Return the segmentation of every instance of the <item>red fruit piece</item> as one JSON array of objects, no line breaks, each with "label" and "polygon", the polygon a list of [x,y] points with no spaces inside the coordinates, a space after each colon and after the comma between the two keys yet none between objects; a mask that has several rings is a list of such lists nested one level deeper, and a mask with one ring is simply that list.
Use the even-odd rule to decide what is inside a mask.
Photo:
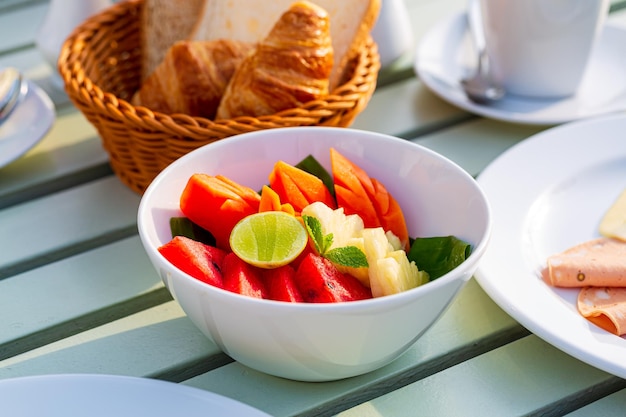
[{"label": "red fruit piece", "polygon": [[331,148],[330,153],[335,192],[338,206],[344,208],[345,214],[358,214],[363,220],[365,227],[370,228],[382,226],[385,231],[392,231],[403,243],[405,250],[409,250],[409,242],[408,231],[403,213],[399,204],[386,189],[383,184],[368,175],[363,169],[349,160],[335,149]]},{"label": "red fruit piece", "polygon": [[269,298],[267,290],[263,282],[261,269],[253,266],[242,260],[231,252],[225,256],[222,267],[222,272],[224,285],[224,289],[243,295],[256,298]]},{"label": "red fruit piece", "polygon": [[309,240],[309,241],[305,248],[289,265],[293,267],[296,271],[297,270],[300,264],[310,253],[317,254],[314,249],[310,239]]},{"label": "red fruit piece", "polygon": [[315,201],[320,201],[332,208],[336,207],[335,201],[330,192],[321,179],[297,167],[291,165],[283,161],[277,161],[269,175],[270,188],[275,191],[282,203],[288,203],[299,213],[305,207]]},{"label": "red fruit piece", "polygon": [[362,285],[359,280],[352,276],[341,272],[327,259],[311,253],[306,256],[302,261],[296,273],[295,278],[296,284],[306,302],[317,303],[326,303],[333,302],[352,301],[372,298],[371,290]]},{"label": "red fruit piece", "polygon": [[194,174],[189,179],[180,197],[180,209],[189,220],[210,232],[216,238],[216,246],[225,250],[230,250],[229,241],[230,233],[237,222],[249,215],[258,212],[260,197],[256,191],[220,175],[212,176],[205,174]]},{"label": "red fruit piece", "polygon": [[217,287],[223,288],[223,280],[221,271],[226,252],[218,248],[181,236],[176,236],[169,242],[158,248],[158,251],[172,264],[184,272],[201,281]]},{"label": "red fruit piece", "polygon": [[296,270],[290,265],[285,265],[278,268],[263,270],[263,277],[269,294],[269,298],[276,301],[297,302],[303,302],[304,300],[294,281]]}]

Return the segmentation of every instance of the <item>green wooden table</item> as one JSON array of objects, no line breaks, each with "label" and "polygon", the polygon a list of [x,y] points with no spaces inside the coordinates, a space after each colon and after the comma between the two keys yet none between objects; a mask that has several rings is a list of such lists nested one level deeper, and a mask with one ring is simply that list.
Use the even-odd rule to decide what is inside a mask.
[{"label": "green wooden table", "polygon": [[[33,44],[34,37],[49,5],[43,0],[0,0],[0,66],[15,66],[48,92],[56,106],[57,120],[45,139],[20,159],[0,170],[0,379],[34,375],[68,373],[96,373],[156,378],[205,389],[244,402],[275,416],[308,415],[379,416],[589,415],[622,416],[626,405],[626,381],[592,367],[564,353],[527,331],[489,298],[474,279],[470,281],[448,311],[405,355],[378,371],[350,379],[326,383],[301,383],[264,375],[234,362],[195,328],[172,298],[151,266],[137,236],[136,217],[140,196],[127,189],[112,173],[95,130],[50,80],[51,71]],[[507,148],[546,128],[484,119],[455,108],[429,92],[412,71],[412,52],[381,73],[379,86],[366,110],[356,120],[353,127],[399,136],[441,152],[475,176]],[[438,21],[465,7],[462,0],[407,0],[416,42]],[[610,21],[626,26],[626,2],[614,0]]]}]

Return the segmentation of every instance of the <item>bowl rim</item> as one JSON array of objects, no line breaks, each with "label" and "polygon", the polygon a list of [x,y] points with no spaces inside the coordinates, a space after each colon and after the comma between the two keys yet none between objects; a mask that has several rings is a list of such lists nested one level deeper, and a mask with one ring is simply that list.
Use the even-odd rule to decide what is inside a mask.
[{"label": "bowl rim", "polygon": [[[426,292],[430,292],[460,278],[465,272],[476,270],[480,259],[486,250],[492,234],[493,220],[489,202],[479,183],[463,168],[447,157],[421,145],[408,140],[381,133],[357,129],[321,126],[296,126],[242,133],[223,141],[218,141],[199,147],[171,163],[155,177],[142,196],[137,213],[137,225],[141,241],[150,258],[157,259],[169,268],[171,276],[177,275],[202,292],[213,293],[217,296],[229,299],[236,303],[262,306],[284,310],[303,309],[303,310],[336,312],[346,310],[384,309],[388,304],[401,305],[411,302]],[[486,226],[479,241],[473,246],[470,256],[460,265],[435,280],[403,292],[387,296],[355,301],[334,303],[296,303],[248,297],[201,282],[172,265],[159,253],[150,240],[146,231],[148,226],[142,219],[142,214],[148,210],[148,203],[152,195],[157,192],[160,183],[169,176],[170,171],[196,157],[208,147],[212,149],[224,146],[232,146],[251,137],[275,133],[279,130],[281,135],[288,136],[290,132],[321,131],[338,133],[355,132],[360,135],[365,135],[375,140],[393,141],[407,147],[417,147],[420,151],[453,167],[476,191],[484,208]]]}]

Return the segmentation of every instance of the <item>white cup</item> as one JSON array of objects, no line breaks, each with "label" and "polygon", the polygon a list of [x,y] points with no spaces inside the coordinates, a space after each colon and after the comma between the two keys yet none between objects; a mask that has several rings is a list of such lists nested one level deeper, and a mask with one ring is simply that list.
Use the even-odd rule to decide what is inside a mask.
[{"label": "white cup", "polygon": [[575,94],[581,82],[594,45],[600,33],[610,5],[610,0],[481,0],[482,16],[486,46],[493,75],[506,89],[508,93],[526,96],[546,98],[557,98],[570,96]]},{"label": "white cup", "polygon": [[52,69],[52,80],[59,86],[64,85],[57,70],[57,61],[61,51],[64,42],[74,29],[77,26],[90,16],[112,5],[112,0],[50,0],[47,12],[35,36],[35,44]]},{"label": "white cup", "polygon": [[372,30],[372,37],[377,42],[382,68],[391,64],[407,52],[413,47],[413,34],[408,11],[404,0],[382,0],[380,12],[376,23]]}]

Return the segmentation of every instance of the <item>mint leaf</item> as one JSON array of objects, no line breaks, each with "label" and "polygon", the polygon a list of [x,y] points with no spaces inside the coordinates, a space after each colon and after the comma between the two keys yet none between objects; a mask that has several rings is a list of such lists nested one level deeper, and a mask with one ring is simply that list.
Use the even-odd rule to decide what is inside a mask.
[{"label": "mint leaf", "polygon": [[346,246],[344,247],[335,248],[325,252],[324,256],[332,262],[339,265],[356,268],[369,266],[365,254],[358,248],[354,246]]},{"label": "mint leaf", "polygon": [[312,240],[314,244],[315,248],[318,253],[323,253],[325,250],[325,245],[324,238],[322,233],[321,224],[317,218],[311,216],[303,215],[302,218],[308,233]]},{"label": "mint leaf", "polygon": [[307,231],[313,242],[317,252],[323,257],[338,265],[350,267],[367,267],[368,265],[365,254],[358,248],[354,246],[349,246],[331,249],[329,250],[333,242],[333,233],[323,235],[321,224],[319,220],[312,216],[303,215],[302,217]]},{"label": "mint leaf", "polygon": [[323,237],[323,241],[322,250],[320,253],[326,253],[332,245],[333,241],[333,234],[331,233]]}]

